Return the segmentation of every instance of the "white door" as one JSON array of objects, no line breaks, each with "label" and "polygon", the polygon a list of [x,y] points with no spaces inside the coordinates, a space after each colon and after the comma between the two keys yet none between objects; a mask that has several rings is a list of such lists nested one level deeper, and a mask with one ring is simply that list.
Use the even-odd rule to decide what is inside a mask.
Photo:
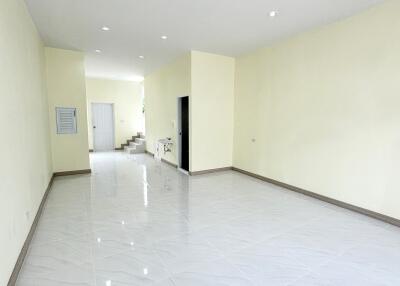
[{"label": "white door", "polygon": [[98,103],[92,103],[92,114],[93,142],[93,146],[95,151],[103,151],[114,150],[114,123],[113,106],[112,104]]}]

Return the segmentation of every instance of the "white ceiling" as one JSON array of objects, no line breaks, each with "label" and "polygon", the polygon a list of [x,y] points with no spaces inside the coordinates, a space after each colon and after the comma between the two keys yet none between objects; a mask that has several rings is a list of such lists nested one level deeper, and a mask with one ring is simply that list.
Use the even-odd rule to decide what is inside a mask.
[{"label": "white ceiling", "polygon": [[[190,50],[196,50],[232,56],[237,56],[293,34],[349,16],[384,0],[25,0],[42,37],[47,46],[84,51],[86,55],[86,76],[131,80],[138,79]],[[271,10],[279,11],[278,17],[273,18],[268,17]],[[101,30],[101,26],[108,26],[111,30],[106,32]],[[168,35],[168,40],[161,40],[161,35]],[[145,56],[144,60],[138,58],[139,54]],[[102,50],[101,54],[95,53],[96,49]]]}]

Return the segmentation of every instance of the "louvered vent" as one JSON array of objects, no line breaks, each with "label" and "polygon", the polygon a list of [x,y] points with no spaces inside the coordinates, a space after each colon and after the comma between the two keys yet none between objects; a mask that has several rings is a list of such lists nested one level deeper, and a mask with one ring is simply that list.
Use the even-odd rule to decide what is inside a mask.
[{"label": "louvered vent", "polygon": [[76,114],[76,108],[72,108],[56,107],[57,130],[57,134],[73,134],[77,133]]}]

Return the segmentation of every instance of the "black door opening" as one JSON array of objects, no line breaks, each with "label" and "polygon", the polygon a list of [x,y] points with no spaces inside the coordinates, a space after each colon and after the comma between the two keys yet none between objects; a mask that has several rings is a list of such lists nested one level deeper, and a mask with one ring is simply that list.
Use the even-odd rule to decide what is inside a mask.
[{"label": "black door opening", "polygon": [[181,168],[186,171],[189,171],[189,97],[187,96],[188,97],[183,97],[179,98],[180,112],[180,136],[181,144],[180,153],[181,151],[180,158],[181,158],[180,167]]}]

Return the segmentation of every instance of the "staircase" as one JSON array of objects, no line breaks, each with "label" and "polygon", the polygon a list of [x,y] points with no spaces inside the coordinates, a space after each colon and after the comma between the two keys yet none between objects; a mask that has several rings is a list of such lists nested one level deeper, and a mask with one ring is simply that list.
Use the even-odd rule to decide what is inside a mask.
[{"label": "staircase", "polygon": [[132,140],[128,140],[128,144],[127,145],[123,147],[125,151],[126,152],[130,154],[145,153],[146,149],[146,143],[145,138],[143,134],[139,132],[138,135],[133,137]]}]

